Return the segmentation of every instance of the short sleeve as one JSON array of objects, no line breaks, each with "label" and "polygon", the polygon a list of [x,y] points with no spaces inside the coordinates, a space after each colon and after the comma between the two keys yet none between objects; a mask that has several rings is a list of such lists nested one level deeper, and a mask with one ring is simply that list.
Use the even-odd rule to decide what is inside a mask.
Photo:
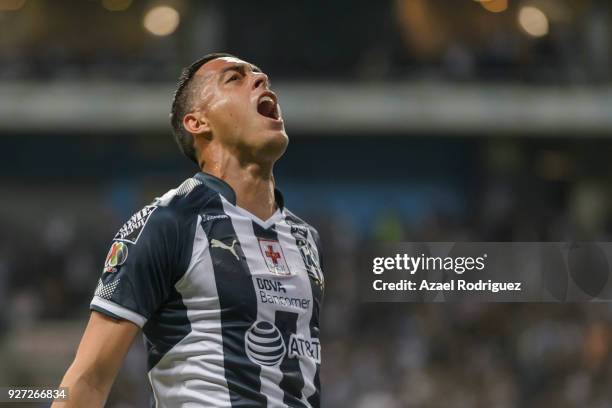
[{"label": "short sleeve", "polygon": [[178,263],[178,224],[167,208],[152,205],[145,207],[130,218],[114,237],[105,261],[102,273],[89,308],[112,317],[129,320],[142,328],[169,295],[173,283],[173,275]]}]

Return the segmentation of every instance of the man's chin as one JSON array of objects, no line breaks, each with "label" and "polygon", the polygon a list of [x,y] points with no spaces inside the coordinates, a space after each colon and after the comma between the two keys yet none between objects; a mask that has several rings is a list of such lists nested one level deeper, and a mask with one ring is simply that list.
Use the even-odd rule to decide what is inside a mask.
[{"label": "man's chin", "polygon": [[257,157],[267,161],[274,161],[281,157],[284,153],[288,144],[288,137],[284,129],[280,130],[267,130],[262,132],[261,136],[257,138],[257,145],[255,149]]}]

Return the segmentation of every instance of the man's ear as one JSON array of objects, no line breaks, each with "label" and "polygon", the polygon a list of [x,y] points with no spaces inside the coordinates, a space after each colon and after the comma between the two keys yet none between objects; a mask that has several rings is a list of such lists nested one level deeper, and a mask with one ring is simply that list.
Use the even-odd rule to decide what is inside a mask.
[{"label": "man's ear", "polygon": [[211,131],[210,125],[207,119],[202,115],[200,111],[197,111],[186,114],[183,118],[183,125],[186,130],[190,133],[198,135],[210,133]]}]

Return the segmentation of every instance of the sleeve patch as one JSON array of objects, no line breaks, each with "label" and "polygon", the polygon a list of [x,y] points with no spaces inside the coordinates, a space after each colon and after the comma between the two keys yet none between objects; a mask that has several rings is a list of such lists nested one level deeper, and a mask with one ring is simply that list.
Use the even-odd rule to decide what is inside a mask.
[{"label": "sleeve patch", "polygon": [[103,272],[107,272],[111,273],[116,272],[118,267],[122,265],[126,260],[129,252],[128,247],[125,243],[118,241],[120,242],[113,242],[110,248],[105,261]]},{"label": "sleeve patch", "polygon": [[145,206],[145,207],[133,215],[121,228],[115,236],[114,240],[127,242],[135,244],[140,236],[148,220],[157,207],[154,205]]}]

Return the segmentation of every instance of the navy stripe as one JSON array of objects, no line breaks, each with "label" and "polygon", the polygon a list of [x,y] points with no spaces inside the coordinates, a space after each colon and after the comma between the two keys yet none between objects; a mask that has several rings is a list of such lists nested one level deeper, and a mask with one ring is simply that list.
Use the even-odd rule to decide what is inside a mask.
[{"label": "navy stripe", "polygon": [[[143,333],[148,356],[147,361],[149,371],[177,344],[185,338],[192,330],[191,323],[187,315],[187,309],[183,301],[182,295],[177,291],[175,285],[184,275],[190,262],[193,248],[193,238],[195,234],[197,214],[191,213],[187,216],[183,216],[183,210],[177,213],[179,217],[177,221],[181,233],[177,239],[175,251],[178,255],[177,263],[172,273],[172,280],[168,288],[168,294],[162,306],[154,312],[143,327]],[[157,209],[157,216],[161,210]]]},{"label": "navy stripe", "polygon": [[[284,392],[284,397],[283,402],[292,407],[307,407],[301,400],[304,382],[299,363],[299,359],[295,358],[289,358],[288,351],[280,365],[280,368],[283,373],[283,377],[279,385]],[[276,311],[275,316],[275,323],[281,332],[287,347],[290,347],[290,334],[297,332],[297,314],[292,312]]]},{"label": "navy stripe", "polygon": [[[279,366],[284,376],[279,384],[284,393],[283,402],[292,407],[305,407],[304,403],[301,401],[304,382],[298,359],[292,358],[288,358],[288,352]],[[297,333],[297,314],[292,312],[276,311],[275,318],[275,324],[278,328],[283,336],[283,340],[288,348],[290,335]],[[278,241],[278,235],[274,227],[265,229],[253,221],[253,229],[256,237],[276,241]]]},{"label": "navy stripe", "polygon": [[[261,393],[260,366],[254,363],[247,357],[245,349],[245,333],[257,318],[257,300],[250,272],[237,235],[229,217],[203,220],[201,224],[208,238],[210,245],[210,249],[221,312],[221,327],[223,342],[225,375],[229,390],[232,407],[261,407],[267,405],[267,398]],[[217,194],[208,204],[206,215],[225,215],[221,199]],[[211,244],[213,238],[231,247],[235,239],[234,248],[240,259],[239,260],[228,250]]]},{"label": "navy stripe", "polygon": [[[310,331],[311,338],[319,338],[319,315],[323,300],[323,290],[321,286],[316,283],[313,279],[309,279],[311,286],[313,300],[312,305],[313,309],[311,319],[309,323]],[[313,381],[316,391],[307,400],[310,405],[314,408],[320,407],[321,403],[320,365],[317,362],[315,375]],[[312,234],[312,230],[307,224],[297,217],[296,217],[288,211],[285,211],[286,216],[284,217],[290,222],[308,227],[309,234]],[[313,236],[313,238],[317,244],[317,248],[319,256],[319,260],[321,260],[321,249],[319,246],[318,237]],[[321,270],[323,270],[323,265],[320,263]]]},{"label": "navy stripe", "polygon": [[256,237],[271,240],[278,241],[278,236],[276,230],[274,229],[274,225],[267,229],[263,228],[262,226],[257,223],[252,221],[253,230]]},{"label": "navy stripe", "polygon": [[170,291],[169,299],[165,302],[164,306],[154,313],[144,326],[143,329],[145,344],[148,354],[148,370],[150,371],[161,359],[165,354],[188,335],[191,331],[191,323],[187,315],[187,309],[183,302],[182,297],[173,285]]}]

